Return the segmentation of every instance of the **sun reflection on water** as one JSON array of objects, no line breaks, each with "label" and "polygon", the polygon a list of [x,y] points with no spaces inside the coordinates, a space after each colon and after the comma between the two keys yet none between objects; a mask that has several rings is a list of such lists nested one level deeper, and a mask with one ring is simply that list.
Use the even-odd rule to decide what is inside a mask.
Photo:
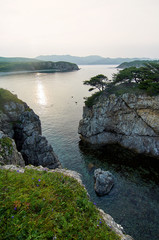
[{"label": "sun reflection on water", "polygon": [[37,102],[41,105],[46,105],[47,104],[47,100],[44,88],[42,83],[38,78],[37,83]]}]

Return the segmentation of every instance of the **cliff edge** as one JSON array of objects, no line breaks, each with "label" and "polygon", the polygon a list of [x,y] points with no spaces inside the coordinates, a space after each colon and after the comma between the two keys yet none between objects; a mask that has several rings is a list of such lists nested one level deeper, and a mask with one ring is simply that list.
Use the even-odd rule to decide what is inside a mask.
[{"label": "cliff edge", "polygon": [[118,96],[114,94],[108,95],[104,94],[100,96],[96,104],[91,107],[85,106],[83,110],[83,118],[80,122],[78,131],[81,136],[82,140],[92,144],[98,144],[102,145],[109,144],[119,144],[122,146],[135,151],[139,153],[146,154],[155,157],[159,157],[159,96],[149,96],[145,94],[125,93],[122,95]]},{"label": "cliff edge", "polygon": [[[42,135],[41,124],[39,117],[35,114],[33,110],[29,108],[27,104],[17,98],[17,96],[4,89],[0,89],[0,132],[1,130],[0,139],[0,152],[3,159],[4,164],[10,163],[14,163],[13,164],[17,162],[17,157],[13,158],[11,153],[16,152],[16,157],[19,151],[20,152],[25,162],[25,165],[31,164],[36,166],[41,165],[52,169],[60,166],[61,165],[58,159],[53,150],[51,145],[49,145],[47,139]],[[11,154],[5,153],[8,148],[12,150],[7,152]],[[22,163],[19,165],[24,165],[21,160],[19,160],[18,163]],[[6,142],[9,145],[5,145]],[[1,154],[4,152],[5,154]]]}]

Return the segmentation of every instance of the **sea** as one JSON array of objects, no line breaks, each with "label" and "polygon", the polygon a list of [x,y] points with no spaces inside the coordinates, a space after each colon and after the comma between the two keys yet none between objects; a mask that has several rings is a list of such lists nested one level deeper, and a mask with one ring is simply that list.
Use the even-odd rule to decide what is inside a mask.
[{"label": "sea", "polygon": [[[135,155],[131,152],[116,145],[109,145],[101,148],[91,147],[82,143],[78,131],[79,122],[82,117],[83,109],[85,98],[93,94],[89,91],[89,86],[84,85],[83,82],[98,74],[105,74],[111,81],[113,74],[118,72],[117,66],[111,65],[82,65],[78,71],[58,73],[30,73],[9,75],[5,74],[0,76],[0,88],[4,88],[9,90],[29,105],[40,118],[42,126],[42,133],[47,139],[52,146],[54,151],[58,157],[63,167],[69,169],[74,170],[80,173],[84,184],[89,194],[92,201],[100,208],[113,217],[115,221],[123,226],[126,233],[130,235],[136,240],[159,240],[159,165],[158,160],[139,155]],[[114,175],[115,181],[115,185],[109,194],[101,197],[97,196],[94,190],[94,170],[98,168],[108,170]]]}]

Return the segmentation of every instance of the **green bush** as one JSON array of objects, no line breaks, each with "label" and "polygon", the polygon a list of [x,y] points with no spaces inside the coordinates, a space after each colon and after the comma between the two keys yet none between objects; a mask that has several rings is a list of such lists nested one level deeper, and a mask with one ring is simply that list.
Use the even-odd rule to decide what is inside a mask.
[{"label": "green bush", "polygon": [[102,91],[100,91],[95,93],[89,97],[84,98],[86,99],[85,104],[87,107],[92,107],[97,101],[99,97],[102,93]]},{"label": "green bush", "polygon": [[17,240],[32,240],[59,239],[68,240],[73,239],[94,240],[99,239],[112,240],[116,240],[120,239],[102,220],[97,209],[93,203],[89,201],[86,191],[76,180],[60,173],[49,173],[46,171],[40,172],[33,170],[26,170],[23,174],[15,171],[13,172],[6,170],[0,170],[0,239]]},{"label": "green bush", "polygon": [[139,87],[140,89],[144,89],[149,95],[155,95],[159,94],[159,84],[158,82],[154,82],[151,80],[146,80],[144,81],[140,83],[139,82]]}]

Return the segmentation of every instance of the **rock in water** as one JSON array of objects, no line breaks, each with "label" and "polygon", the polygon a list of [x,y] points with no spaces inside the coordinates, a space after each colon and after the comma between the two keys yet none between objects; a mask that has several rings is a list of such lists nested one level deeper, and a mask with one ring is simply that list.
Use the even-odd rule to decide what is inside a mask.
[{"label": "rock in water", "polygon": [[108,171],[104,171],[99,168],[94,171],[95,185],[94,187],[97,194],[101,196],[102,196],[109,193],[112,188],[114,184],[114,178],[112,174]]}]

